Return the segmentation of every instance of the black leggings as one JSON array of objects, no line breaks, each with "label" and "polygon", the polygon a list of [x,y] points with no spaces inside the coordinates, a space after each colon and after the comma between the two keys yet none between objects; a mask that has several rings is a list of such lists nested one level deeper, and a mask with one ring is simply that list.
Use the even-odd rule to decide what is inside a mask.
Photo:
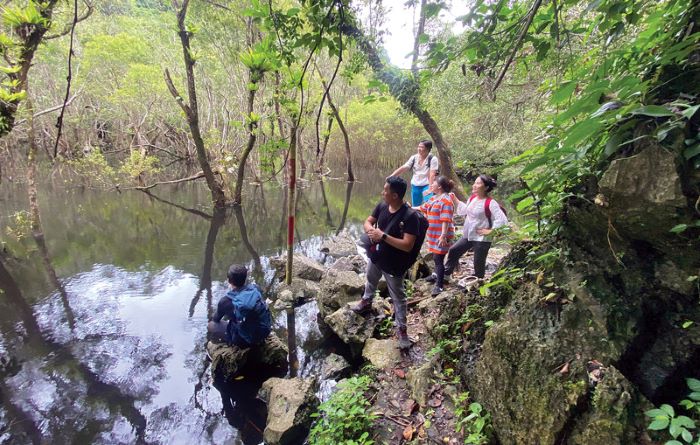
[{"label": "black leggings", "polygon": [[479,241],[470,241],[465,237],[463,237],[453,245],[449,250],[447,256],[447,260],[445,265],[444,274],[450,275],[454,272],[459,260],[468,250],[473,249],[474,251],[474,268],[475,276],[479,278],[483,278],[485,273],[485,267],[487,255],[491,245],[491,242]]},{"label": "black leggings", "polygon": [[436,283],[436,287],[443,287],[444,278],[445,274],[445,266],[444,261],[447,254],[437,254],[433,253],[434,263],[435,263]]}]

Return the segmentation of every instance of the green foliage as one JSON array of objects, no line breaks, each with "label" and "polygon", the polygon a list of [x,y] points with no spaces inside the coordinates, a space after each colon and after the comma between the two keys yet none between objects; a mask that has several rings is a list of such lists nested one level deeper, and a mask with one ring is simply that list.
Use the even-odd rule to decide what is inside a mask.
[{"label": "green foliage", "polygon": [[133,150],[130,155],[122,164],[120,168],[121,172],[133,178],[139,177],[143,175],[151,175],[157,173],[159,170],[158,165],[159,161],[156,157],[144,154],[137,150]]},{"label": "green foliage", "polygon": [[32,225],[30,213],[25,210],[14,212],[10,217],[11,225],[6,226],[6,233],[18,241],[22,240],[31,233],[31,227]]},{"label": "green foliage", "polygon": [[89,181],[89,185],[95,185],[105,187],[111,186],[116,179],[117,175],[115,171],[109,164],[101,151],[97,148],[91,148],[83,157],[71,160],[66,163],[85,181]]},{"label": "green foliage", "polygon": [[482,405],[477,402],[473,402],[469,403],[469,393],[465,392],[457,395],[454,401],[455,405],[456,429],[465,435],[464,444],[484,445],[489,443],[489,436],[491,429],[491,421],[490,414],[486,412]]},{"label": "green foliage", "polygon": [[354,445],[370,445],[374,443],[370,436],[370,429],[377,416],[367,410],[371,405],[366,394],[370,387],[371,380],[368,376],[351,377],[338,383],[338,391],[333,394],[329,400],[321,404],[317,413],[311,415],[317,420],[310,431],[309,443],[313,445],[333,445],[337,444]]},{"label": "green foliage", "polygon": [[665,442],[665,445],[671,445],[696,444],[700,443],[700,439],[693,440],[693,432],[696,428],[696,420],[700,419],[700,380],[689,378],[686,380],[688,386],[691,391],[687,398],[679,403],[693,418],[683,415],[678,415],[672,406],[664,404],[657,408],[645,412],[646,416],[652,419],[651,423],[648,425],[648,429],[653,431],[666,432],[672,439]]},{"label": "green foliage", "polygon": [[41,6],[37,7],[37,3],[31,0],[30,0],[26,7],[16,6],[11,6],[3,8],[2,17],[3,23],[8,26],[15,28],[18,28],[25,25],[40,25],[45,26],[49,23],[41,13]]}]

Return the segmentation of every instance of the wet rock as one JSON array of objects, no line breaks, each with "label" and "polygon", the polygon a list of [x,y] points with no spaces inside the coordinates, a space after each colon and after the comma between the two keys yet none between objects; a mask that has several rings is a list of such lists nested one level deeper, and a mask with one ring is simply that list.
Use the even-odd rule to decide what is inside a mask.
[{"label": "wet rock", "polygon": [[351,237],[349,233],[345,231],[324,241],[319,250],[328,255],[335,258],[350,257],[358,254],[358,248],[355,240]]},{"label": "wet rock", "polygon": [[277,286],[277,299],[274,304],[274,308],[278,310],[285,310],[313,299],[317,298],[320,292],[320,285],[314,281],[298,278],[293,278],[290,286],[283,282]]},{"label": "wet rock", "polygon": [[234,379],[245,366],[258,366],[266,368],[267,370],[278,369],[287,369],[288,365],[288,350],[285,344],[277,337],[275,333],[271,333],[261,345],[251,348],[242,348],[221,343],[207,342],[207,351],[212,360],[211,368],[213,373],[227,380]]},{"label": "wet rock", "polygon": [[344,306],[325,318],[324,321],[330,328],[342,341],[350,346],[352,354],[358,356],[365,343],[372,335],[376,327],[384,317],[385,304],[383,300],[379,298],[374,298],[371,312],[364,315],[358,314],[351,310],[349,305]]},{"label": "wet rock", "polygon": [[426,407],[434,381],[434,362],[431,360],[424,363],[419,367],[415,368],[411,368],[407,374],[406,379],[411,391],[411,397],[422,407]]},{"label": "wet rock", "polygon": [[394,366],[396,364],[401,360],[401,354],[397,342],[393,339],[382,339],[368,338],[362,351],[362,356],[377,368],[382,369]]},{"label": "wet rock", "polygon": [[347,271],[343,271],[329,270],[321,282],[321,291],[317,299],[319,306],[319,311],[324,318],[348,303],[359,300],[363,296],[365,285],[365,279],[361,277],[356,273]]},{"label": "wet rock", "polygon": [[655,278],[668,288],[683,295],[692,296],[697,291],[696,282],[689,278],[693,277],[688,272],[680,268],[675,264],[667,260],[657,265],[654,272]]},{"label": "wet rock", "polygon": [[[316,281],[320,281],[323,276],[325,271],[322,265],[313,260],[301,255],[294,255],[292,271],[293,277],[301,278],[307,280]],[[286,265],[286,258],[284,255],[279,257],[275,257],[270,260],[270,266],[275,269],[277,276],[284,277]]]},{"label": "wet rock", "polygon": [[346,359],[339,355],[332,353],[323,361],[321,371],[321,379],[324,380],[331,380],[329,379],[337,380],[345,376],[350,371],[350,365]]},{"label": "wet rock", "polygon": [[266,426],[263,435],[265,443],[271,445],[299,444],[307,434],[312,420],[311,415],[319,404],[315,394],[317,383],[315,378],[304,379],[300,378],[287,379],[271,378],[264,382],[258,396],[268,404],[268,414]]}]

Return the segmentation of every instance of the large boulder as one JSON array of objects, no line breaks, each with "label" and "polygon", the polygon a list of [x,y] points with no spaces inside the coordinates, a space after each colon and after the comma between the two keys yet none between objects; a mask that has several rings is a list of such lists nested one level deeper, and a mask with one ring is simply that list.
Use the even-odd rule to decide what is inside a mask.
[{"label": "large boulder", "polygon": [[[293,259],[292,276],[303,279],[317,282],[321,280],[324,274],[325,270],[323,266],[317,262],[303,255],[294,255]],[[270,265],[276,272],[277,276],[284,277],[286,268],[286,256],[277,257],[271,258]]]},{"label": "large boulder", "polygon": [[329,270],[321,282],[321,291],[317,299],[321,316],[324,318],[348,303],[359,300],[363,295],[365,287],[365,279],[361,277],[355,272],[345,271]]},{"label": "large boulder", "polygon": [[362,256],[358,255],[354,255],[352,256],[342,257],[337,259],[336,261],[332,263],[329,269],[336,271],[349,271],[357,273],[361,273],[365,272],[367,266],[367,262]]},{"label": "large boulder", "polygon": [[299,444],[307,434],[312,421],[311,415],[315,412],[318,405],[318,400],[315,394],[317,388],[317,382],[315,378],[304,379],[300,378],[285,379],[277,378],[271,378],[264,382],[258,394],[259,398],[266,402],[268,407],[268,414],[266,426],[263,435],[265,443],[269,445],[276,445]]},{"label": "large boulder", "polygon": [[317,298],[320,292],[320,285],[315,281],[294,277],[290,286],[283,282],[276,287],[277,298],[274,304],[275,310],[285,310],[304,303],[310,300]]},{"label": "large boulder", "polygon": [[324,240],[319,250],[323,253],[334,258],[350,257],[358,254],[358,247],[355,241],[346,230],[337,235]]},{"label": "large boulder", "polygon": [[242,348],[221,343],[208,342],[206,347],[212,362],[211,366],[213,374],[220,376],[226,380],[230,380],[238,376],[241,370],[247,367],[253,367],[266,369],[268,371],[287,369],[288,365],[288,348],[277,336],[274,332],[268,336],[263,344],[252,348]]},{"label": "large boulder", "polygon": [[338,354],[331,353],[323,361],[321,369],[321,380],[337,380],[345,376],[349,372],[351,367],[347,360]]},{"label": "large boulder", "polygon": [[397,342],[393,339],[382,339],[368,338],[362,351],[362,356],[377,368],[382,369],[395,366],[401,359],[401,354]]},{"label": "large boulder", "polygon": [[376,327],[385,317],[385,310],[387,306],[383,300],[379,298],[373,298],[372,311],[363,315],[358,314],[351,310],[349,305],[344,306],[325,318],[324,321],[337,336],[345,343],[350,346],[351,351],[355,356],[359,355],[365,343],[373,334]]}]

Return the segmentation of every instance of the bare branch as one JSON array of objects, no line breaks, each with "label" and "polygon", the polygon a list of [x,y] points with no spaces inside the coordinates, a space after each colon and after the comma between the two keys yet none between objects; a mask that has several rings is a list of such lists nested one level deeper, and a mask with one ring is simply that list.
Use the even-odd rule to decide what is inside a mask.
[{"label": "bare branch", "polygon": [[[85,2],[87,9],[84,14],[77,19],[76,23],[82,22],[91,16],[94,11],[94,8],[92,4],[88,2]],[[69,34],[72,28],[72,25],[66,25],[63,31],[57,34],[50,35],[45,37],[46,40],[49,40],[59,38]]]},{"label": "bare branch", "polygon": [[513,50],[501,71],[494,85],[491,90],[493,93],[501,83],[508,69],[520,47],[534,18],[534,17],[542,2],[542,0],[535,0],[535,1],[527,17],[527,19],[521,30],[520,34],[513,47]]},{"label": "bare branch", "polygon": [[187,116],[190,116],[190,111],[189,107],[184,101],[184,100],[174,85],[172,80],[168,69],[166,68],[164,71],[164,76],[167,87],[171,94],[175,99]]},{"label": "bare branch", "polygon": [[151,189],[159,185],[175,184],[185,182],[196,180],[205,177],[204,173],[200,171],[196,174],[192,176],[178,179],[174,180],[157,182],[153,184],[146,186],[139,186],[135,187],[121,188],[121,190],[135,190],[146,191]]}]

